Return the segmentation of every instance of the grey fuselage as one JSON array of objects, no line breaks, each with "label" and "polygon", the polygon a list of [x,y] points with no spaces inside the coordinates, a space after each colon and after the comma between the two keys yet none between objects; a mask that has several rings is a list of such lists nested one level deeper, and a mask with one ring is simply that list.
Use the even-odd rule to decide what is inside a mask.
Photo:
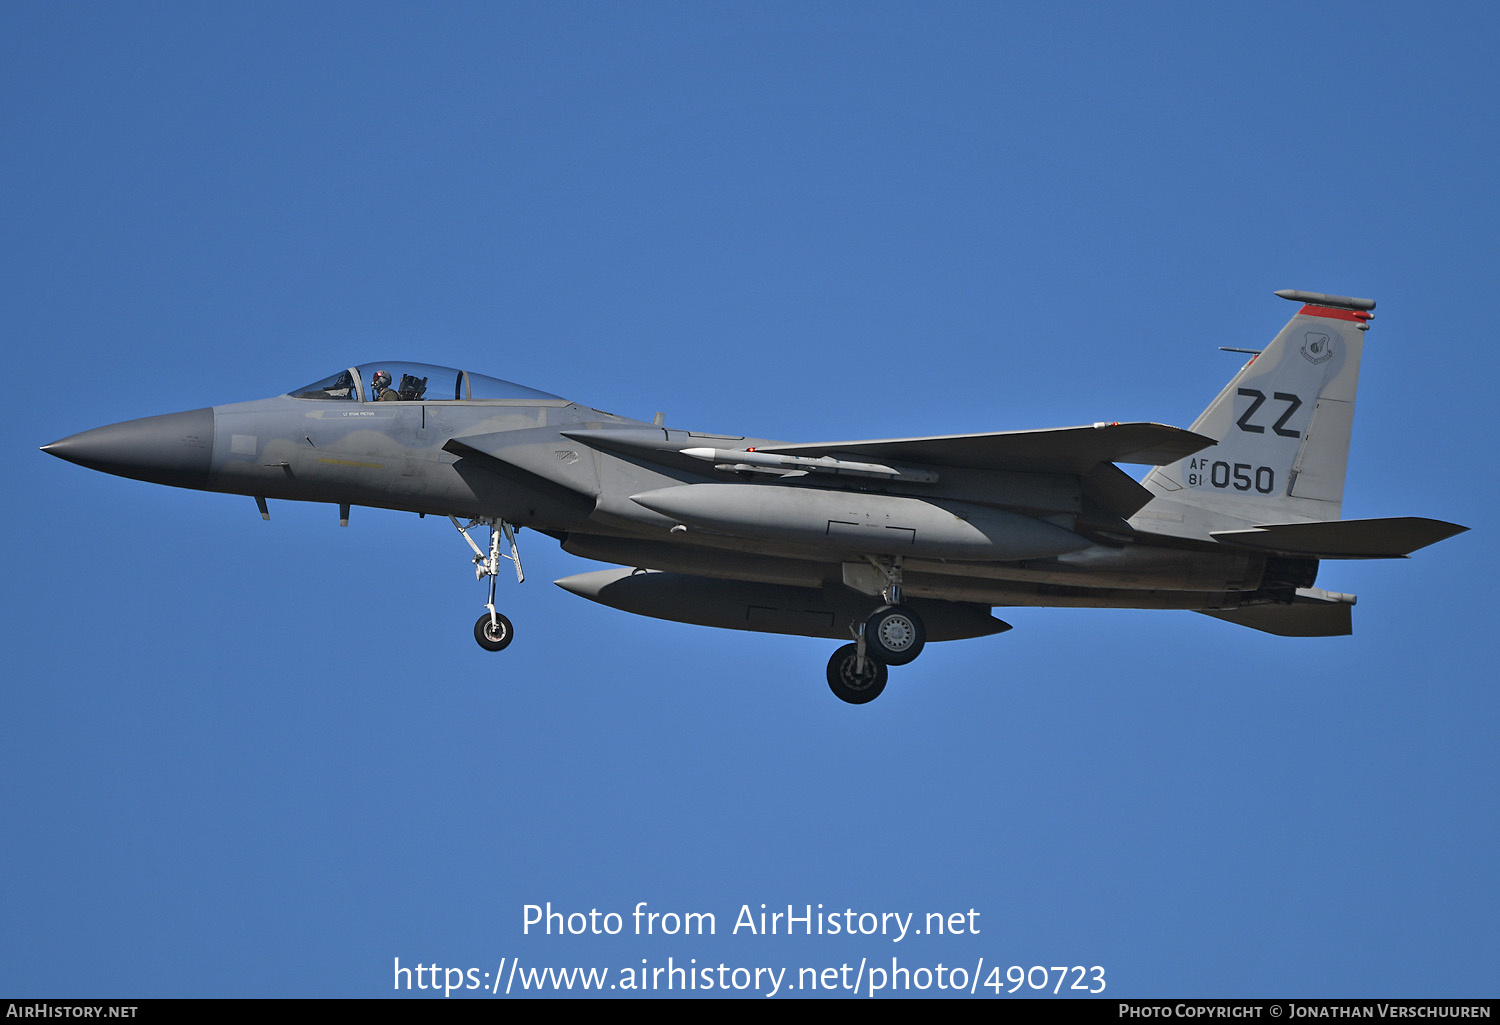
[{"label": "grey fuselage", "polygon": [[[919,602],[934,641],[994,632],[1005,626],[987,615],[988,607],[1025,605],[1217,610],[1267,600],[1267,590],[1311,585],[1316,561],[1278,559],[1192,539],[1142,533],[1093,508],[1080,475],[945,466],[937,480],[767,473],[758,467],[728,467],[681,454],[712,449],[744,452],[777,446],[768,440],[669,429],[532,392],[520,398],[366,401],[360,388],[344,397],[277,397],[113,425],[47,445],[48,452],[97,469],[184,487],[277,499],[387,508],[471,519],[496,518],[551,535],[579,557],[672,574],[644,582],[610,574],[585,574],[560,583],[571,591],[628,611],[714,626],[838,637],[879,603],[878,584],[859,586],[869,555],[903,555],[905,594]],[[686,517],[652,495],[687,495],[704,507]]]},{"label": "grey fuselage", "polygon": [[[524,580],[513,530],[524,527],[553,536],[570,553],[617,566],[555,581],[571,593],[632,613],[709,626],[855,640],[834,652],[827,671],[830,688],[850,704],[871,701],[885,686],[886,667],[914,661],[927,641],[981,636],[1010,629],[989,613],[996,605],[1191,609],[1235,625],[1287,637],[1351,634],[1354,596],[1315,588],[1320,559],[1400,558],[1466,529],[1422,516],[1342,520],[1342,499],[1364,340],[1374,301],[1285,289],[1276,295],[1301,305],[1271,342],[1242,366],[1188,430],[1155,423],[1100,422],[1076,427],[921,437],[797,443],[693,432],[616,416],[506,381],[427,364],[365,364],[279,397],[115,424],[54,442],[43,450],[94,469],[172,485],[253,496],[267,518],[267,499],[325,502],[347,508],[360,505],[450,516],[466,538],[491,594],[474,636],[489,651],[503,650],[515,633],[494,604],[499,561],[509,557]],[[488,555],[458,518],[490,530]],[[1120,462],[1154,467],[1139,482],[1119,468]]]}]

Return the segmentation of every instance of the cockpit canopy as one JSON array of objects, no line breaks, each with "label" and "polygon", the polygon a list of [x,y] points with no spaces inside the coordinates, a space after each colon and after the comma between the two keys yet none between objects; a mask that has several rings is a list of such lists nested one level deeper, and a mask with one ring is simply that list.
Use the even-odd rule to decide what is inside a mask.
[{"label": "cockpit canopy", "polygon": [[291,397],[303,399],[369,401],[420,401],[424,402],[478,400],[562,400],[558,396],[500,379],[435,365],[404,362],[380,362],[352,367],[289,393]]}]

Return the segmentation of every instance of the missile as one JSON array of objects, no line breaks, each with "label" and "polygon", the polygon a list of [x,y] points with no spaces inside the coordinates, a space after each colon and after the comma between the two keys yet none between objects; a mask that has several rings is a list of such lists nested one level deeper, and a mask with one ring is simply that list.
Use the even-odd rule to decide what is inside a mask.
[{"label": "missile", "polygon": [[897,480],[914,483],[937,483],[939,475],[932,471],[837,459],[829,456],[811,457],[759,452],[753,449],[731,450],[712,448],[688,448],[680,450],[682,455],[713,463],[717,469],[763,468]]}]

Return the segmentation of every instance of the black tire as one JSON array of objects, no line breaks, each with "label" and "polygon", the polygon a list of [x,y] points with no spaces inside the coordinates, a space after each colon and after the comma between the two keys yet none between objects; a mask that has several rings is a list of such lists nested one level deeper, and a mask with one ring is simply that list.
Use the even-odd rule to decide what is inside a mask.
[{"label": "black tire", "polygon": [[502,614],[496,614],[497,624],[492,625],[490,613],[486,612],[476,623],[474,629],[475,639],[481,647],[489,651],[501,651],[513,641],[514,631],[511,621]]},{"label": "black tire", "polygon": [[905,665],[915,660],[923,650],[926,640],[925,627],[920,618],[905,605],[879,607],[867,620],[864,633],[867,652],[886,665],[895,666]]},{"label": "black tire", "polygon": [[865,659],[865,673],[857,673],[857,645],[850,643],[838,649],[829,660],[827,677],[830,688],[836,696],[847,703],[860,704],[872,701],[882,693],[888,678],[888,670],[884,664],[867,653]]}]

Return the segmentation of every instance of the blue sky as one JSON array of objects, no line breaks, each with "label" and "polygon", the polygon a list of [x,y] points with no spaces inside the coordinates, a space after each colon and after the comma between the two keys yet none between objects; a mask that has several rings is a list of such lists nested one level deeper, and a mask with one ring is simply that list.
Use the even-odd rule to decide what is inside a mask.
[{"label": "blue sky", "polygon": [[[1493,590],[1495,348],[1497,16],[1490,5],[1300,4],[445,4],[150,4],[5,6],[0,16],[2,331],[11,383],[4,497],[6,679],[0,727],[0,991],[13,996],[389,995],[394,962],[465,968],[679,965],[814,968],[851,964],[1103,966],[1110,996],[1495,996],[1500,958]],[[94,474],[39,454],[36,446],[102,423],[277,394],[357,362],[396,358],[457,365],[668,425],[809,441],[1153,420],[1187,426],[1239,365],[1216,347],[1264,345],[1292,312],[1279,287],[1375,297],[1344,507],[1347,516],[1428,515],[1474,528],[1406,562],[1325,564],[1319,585],[1360,594],[1352,639],[1271,638],[1189,613],[1016,609],[1008,635],[932,647],[868,707],[843,706],[822,682],[828,641],[724,632],[635,618],[570,597],[548,581],[593,567],[523,532],[527,583],[500,587],[519,639],[501,656],[479,651],[469,631],[484,599],[461,541],[443,520],[358,508],[344,530],[333,508],[276,503],[264,524],[250,499],[181,491]],[[980,912],[973,936],[772,937],[730,933],[738,910],[763,904],[881,913]],[[572,911],[713,912],[714,937],[525,936],[524,905]]]}]

